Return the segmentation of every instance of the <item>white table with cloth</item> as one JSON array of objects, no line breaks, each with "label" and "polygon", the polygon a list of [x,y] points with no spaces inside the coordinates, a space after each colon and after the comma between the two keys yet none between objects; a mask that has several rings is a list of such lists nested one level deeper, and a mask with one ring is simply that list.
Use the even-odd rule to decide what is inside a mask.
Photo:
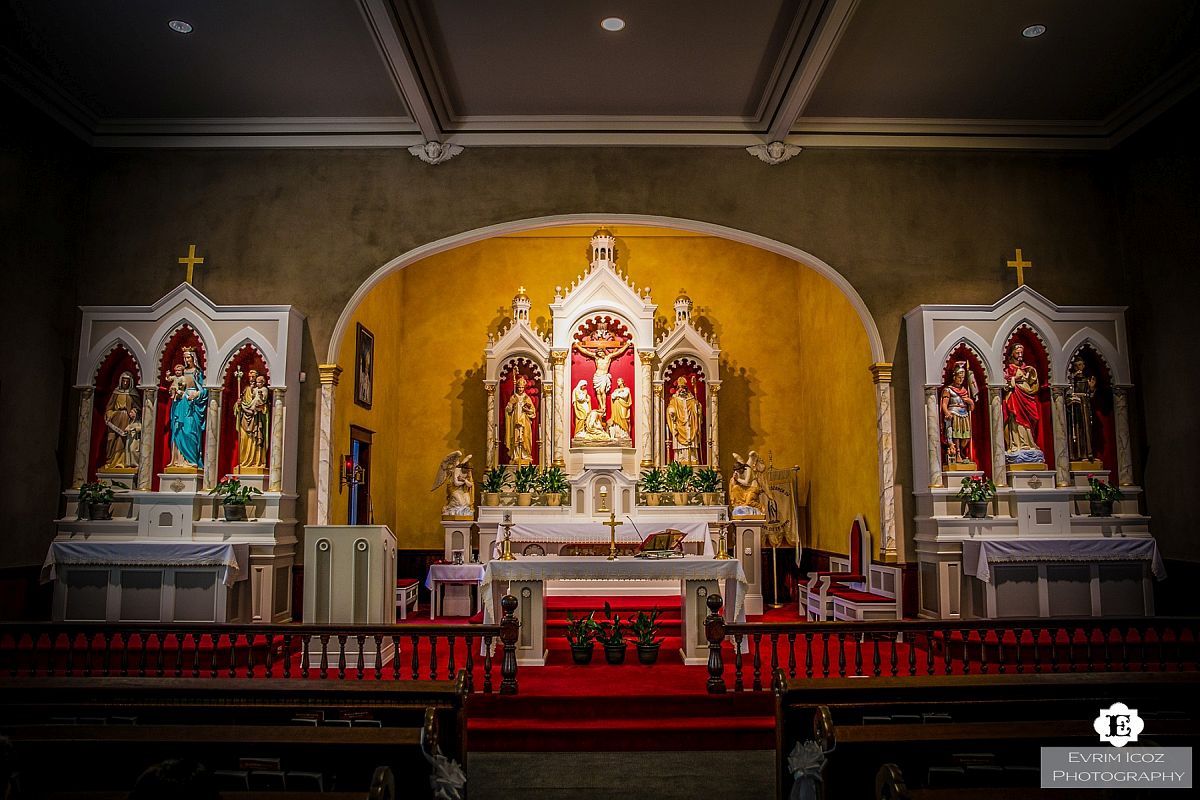
[{"label": "white table with cloth", "polygon": [[[523,545],[530,543],[559,545],[576,544],[607,545],[611,538],[609,526],[599,521],[581,522],[546,522],[513,524],[511,531],[514,555],[521,555]],[[616,528],[616,542],[626,544],[639,544],[649,535],[671,528],[684,533],[683,545],[693,545],[693,549],[710,558],[714,553],[708,521],[674,521],[670,520],[638,521],[636,530],[630,519],[620,519],[621,525]],[[493,557],[499,557],[501,542],[498,538],[492,552]],[[503,526],[499,531],[499,536],[503,538]]]},{"label": "white table with cloth", "polygon": [[744,599],[748,580],[738,560],[717,560],[697,554],[673,558],[646,558],[622,557],[614,561],[598,556],[540,556],[520,557],[512,561],[492,560],[486,566],[482,590],[485,624],[498,620],[500,597],[511,593],[518,601],[517,615],[522,624],[516,657],[520,665],[545,665],[545,585],[547,581],[677,581],[680,586],[682,656],[686,664],[707,664],[708,648],[703,622],[708,613],[707,597],[715,593],[723,595],[726,620],[745,622]]},{"label": "white table with cloth", "polygon": [[[447,585],[457,585],[465,587],[469,596],[471,588],[480,586],[484,579],[484,565],[476,563],[466,564],[433,564],[429,566],[425,582],[425,587],[431,591],[430,618],[432,620],[444,614],[441,597]],[[465,615],[455,614],[455,616],[472,616],[475,612],[474,601],[470,601],[470,613]]]},{"label": "white table with cloth", "polygon": [[962,543],[963,584],[963,615],[969,617],[1021,617],[1142,615],[1154,613],[1151,577],[1162,581],[1167,575],[1155,539],[1143,537],[1091,538],[1037,538],[966,541]]}]

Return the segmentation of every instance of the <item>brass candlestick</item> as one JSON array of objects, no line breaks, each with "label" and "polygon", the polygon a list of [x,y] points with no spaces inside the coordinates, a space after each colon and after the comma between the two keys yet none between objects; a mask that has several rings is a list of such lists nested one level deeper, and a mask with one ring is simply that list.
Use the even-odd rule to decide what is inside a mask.
[{"label": "brass candlestick", "polygon": [[499,560],[508,561],[517,560],[513,554],[511,548],[511,532],[512,524],[511,520],[507,520],[502,524],[505,529],[505,534],[503,539],[502,550]]},{"label": "brass candlestick", "polygon": [[727,522],[722,522],[721,527],[721,533],[719,539],[719,546],[717,554],[714,556],[714,560],[731,560],[732,556],[728,552],[728,528],[731,523]]},{"label": "brass candlestick", "polygon": [[610,527],[610,550],[607,559],[608,561],[618,560],[615,535],[616,527],[624,523],[615,520],[615,512],[610,512],[610,520],[602,524]]}]

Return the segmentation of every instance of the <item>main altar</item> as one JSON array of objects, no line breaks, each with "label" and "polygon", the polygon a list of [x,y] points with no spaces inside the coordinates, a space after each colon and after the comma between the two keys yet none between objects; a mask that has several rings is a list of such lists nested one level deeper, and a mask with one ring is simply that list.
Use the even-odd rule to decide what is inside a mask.
[{"label": "main altar", "polygon": [[[614,520],[620,542],[636,544],[645,536],[669,528],[683,531],[686,551],[711,558],[715,539],[728,527],[729,551],[740,561],[745,577],[743,608],[750,614],[762,613],[760,552],[765,505],[757,488],[765,483],[766,464],[754,453],[744,460],[737,456],[727,497],[723,479],[709,492],[687,487],[670,497],[639,485],[640,476],[676,464],[697,471],[717,468],[722,445],[719,426],[720,350],[716,338],[696,325],[693,300],[681,289],[673,303],[673,317],[663,326],[649,287],[637,287],[617,265],[616,237],[602,228],[591,237],[589,265],[568,285],[556,287],[545,329],[531,319],[532,302],[522,286],[511,300],[511,318],[500,330],[487,333],[483,382],[487,400],[483,488],[476,508],[472,456],[453,452],[441,466],[438,483],[448,488],[442,519],[446,558],[492,558],[497,540],[509,530],[514,553],[525,557],[606,555],[611,531],[599,523]],[[546,594],[681,594],[681,581],[550,580],[545,585]],[[533,474],[561,479],[550,491],[532,491],[525,484]]]}]

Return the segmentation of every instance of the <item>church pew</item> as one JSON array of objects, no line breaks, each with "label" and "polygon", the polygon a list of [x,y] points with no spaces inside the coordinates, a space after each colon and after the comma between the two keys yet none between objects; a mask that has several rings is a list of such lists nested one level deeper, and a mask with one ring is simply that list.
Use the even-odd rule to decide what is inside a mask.
[{"label": "church pew", "polygon": [[[965,791],[961,788],[909,789],[902,770],[895,764],[888,763],[881,766],[876,776],[875,800],[962,800]],[[1045,789],[1021,786],[1020,797],[1047,800],[1114,800],[1119,797],[1141,796],[1128,790],[1084,788],[1063,788]],[[1014,792],[1012,787],[972,787],[969,791],[970,800],[1012,800]]]},{"label": "church pew", "polygon": [[1099,711],[1120,700],[1149,718],[1144,738],[1172,740],[1200,735],[1200,676],[1194,673],[1054,674],[881,678],[866,680],[794,680],[778,669],[775,674],[778,795],[785,798],[794,782],[787,770],[787,757],[797,742],[817,741],[828,754],[822,777],[827,798],[871,796],[873,776],[883,763],[894,763],[912,779],[924,779],[930,768],[952,765],[956,753],[991,753],[998,765],[1012,767],[1038,765],[1040,746],[1098,744],[1092,724]]}]

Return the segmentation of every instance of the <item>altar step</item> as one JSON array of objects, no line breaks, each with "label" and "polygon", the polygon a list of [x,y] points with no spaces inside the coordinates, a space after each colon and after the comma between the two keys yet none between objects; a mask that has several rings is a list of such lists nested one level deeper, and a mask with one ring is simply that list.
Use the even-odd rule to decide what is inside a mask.
[{"label": "altar step", "polygon": [[559,644],[566,648],[565,635],[568,613],[577,620],[594,612],[593,620],[604,621],[604,603],[608,601],[613,613],[627,621],[642,611],[649,613],[656,608],[661,612],[658,618],[659,637],[672,637],[676,639],[680,636],[681,614],[678,597],[648,596],[621,596],[609,597],[587,596],[551,596],[546,598],[546,619],[547,647],[553,649]]}]

